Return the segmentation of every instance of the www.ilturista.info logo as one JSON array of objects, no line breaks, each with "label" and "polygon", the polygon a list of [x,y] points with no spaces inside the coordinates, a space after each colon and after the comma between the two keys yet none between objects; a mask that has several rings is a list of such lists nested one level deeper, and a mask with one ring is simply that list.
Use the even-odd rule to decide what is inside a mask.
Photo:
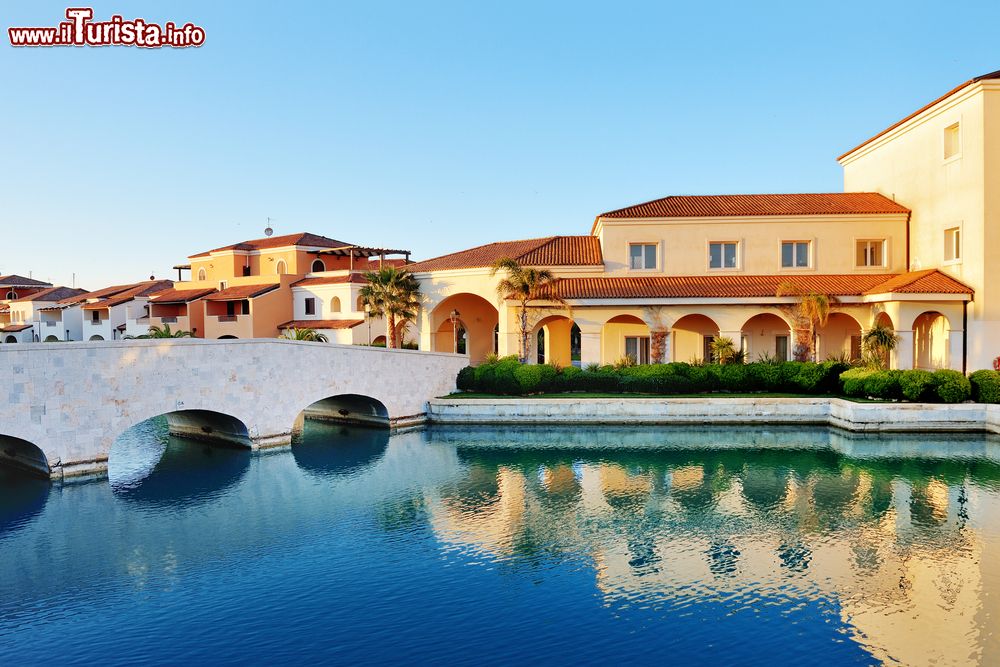
[{"label": "www.ilturista.info logo", "polygon": [[205,29],[191,23],[178,27],[174,22],[168,22],[163,25],[147,22],[141,18],[126,20],[120,15],[113,15],[109,21],[93,22],[93,8],[68,8],[65,13],[67,20],[54,27],[8,27],[8,34],[11,45],[17,47],[90,46],[134,46],[148,48],[170,47],[174,48],[199,47],[205,42]]}]

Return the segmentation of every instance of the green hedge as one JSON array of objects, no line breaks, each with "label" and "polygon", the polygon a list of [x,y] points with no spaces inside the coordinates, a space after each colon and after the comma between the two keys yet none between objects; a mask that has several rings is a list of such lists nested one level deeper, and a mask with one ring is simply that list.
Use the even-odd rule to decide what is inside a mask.
[{"label": "green hedge", "polygon": [[506,395],[523,395],[537,393],[582,392],[680,394],[718,392],[777,392],[819,394],[836,392],[839,387],[839,376],[848,366],[833,361],[820,363],[804,362],[693,365],[685,363],[634,366],[617,369],[606,365],[593,370],[547,365],[521,365],[514,356],[462,369],[458,377],[459,390]]},{"label": "green hedge", "polygon": [[841,394],[845,396],[907,401],[957,403],[972,399],[981,402],[1000,403],[1000,373],[993,371],[978,371],[967,378],[961,372],[943,369],[932,372],[921,370],[876,370],[865,368],[852,368],[841,362],[798,362],[695,365],[677,362],[657,365],[641,365],[619,368],[604,366],[588,370],[550,365],[521,365],[515,357],[511,356],[462,369],[458,376],[458,390],[503,395],[574,392],[616,393],[687,394],[720,392],[733,393],[765,392],[811,394]]}]

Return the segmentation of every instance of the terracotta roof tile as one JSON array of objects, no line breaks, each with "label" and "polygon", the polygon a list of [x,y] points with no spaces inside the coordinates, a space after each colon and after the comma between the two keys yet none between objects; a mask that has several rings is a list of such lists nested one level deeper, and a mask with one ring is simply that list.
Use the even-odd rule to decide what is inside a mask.
[{"label": "terracotta roof tile", "polygon": [[171,288],[166,290],[150,295],[150,301],[161,304],[172,303],[187,303],[195,301],[216,291],[214,288],[185,289],[181,290]]},{"label": "terracotta roof tile", "polygon": [[20,324],[18,325],[10,325],[0,328],[0,332],[7,333],[15,333],[23,331],[31,328],[33,324]]},{"label": "terracotta roof tile", "polygon": [[356,283],[367,283],[363,274],[355,272],[355,273],[336,276],[331,276],[325,277],[321,276],[303,279],[292,284],[292,287],[304,287],[335,284]]},{"label": "terracotta roof tile", "polygon": [[85,295],[87,302],[82,304],[81,309],[86,310],[99,310],[113,307],[133,300],[138,297],[147,296],[173,287],[173,281],[167,280],[142,281],[129,286],[122,290],[95,301],[91,301],[94,297],[94,293]]},{"label": "terracotta roof tile", "polygon": [[737,195],[670,196],[600,214],[597,218],[639,218],[762,216],[781,216],[907,213],[908,209],[878,193],[846,193],[757,194]]},{"label": "terracotta roof tile", "polygon": [[13,300],[15,302],[23,302],[46,301],[57,302],[64,299],[86,294],[86,290],[76,288],[64,287],[52,287],[25,296],[21,298]]},{"label": "terracotta roof tile", "polygon": [[257,297],[279,288],[279,283],[270,283],[266,284],[257,284],[233,286],[205,297],[205,301],[228,301],[243,300]]},{"label": "terracotta roof tile", "polygon": [[9,287],[9,286],[18,287],[52,287],[51,283],[21,276],[19,275],[12,274],[10,275],[4,275],[0,276],[0,286]]},{"label": "terracotta roof tile", "polygon": [[496,242],[412,264],[406,267],[412,273],[445,270],[489,267],[499,259],[511,258],[526,266],[552,266],[603,265],[599,238],[589,236],[556,236],[524,240]]},{"label": "terracotta roof tile", "polygon": [[975,292],[971,287],[935,269],[921,270],[898,275],[869,290],[866,294],[904,293],[923,294],[967,294],[971,295]]},{"label": "terracotta roof tile", "polygon": [[839,161],[897,128],[955,94],[963,90],[974,83],[985,80],[1000,79],[1000,69],[990,73],[975,77],[959,85],[943,95],[910,114],[841,155],[836,159]]},{"label": "terracotta roof tile", "polygon": [[971,294],[972,290],[936,271],[930,271],[933,275],[923,275],[912,279],[905,277],[912,275],[878,274],[818,275],[800,276],[774,275],[728,275],[672,277],[664,276],[585,278],[565,278],[558,281],[556,288],[559,294],[567,299],[700,298],[773,298],[782,283],[793,283],[805,292],[814,292],[839,297],[886,293],[890,291],[905,291],[901,289],[885,289],[901,283],[912,293],[938,293]]},{"label": "terracotta roof tile", "polygon": [[207,256],[214,252],[233,250],[239,250],[250,251],[277,248],[289,246],[299,246],[333,248],[354,245],[320,235],[304,232],[279,236],[249,240],[199,253],[189,256],[190,258]]},{"label": "terracotta roof tile", "polygon": [[353,328],[364,323],[364,320],[294,320],[281,324],[278,328],[283,330],[292,329],[315,329],[319,330],[324,329],[346,329]]},{"label": "terracotta roof tile", "polygon": [[0,313],[4,312],[8,312],[10,309],[8,304],[0,304]]}]

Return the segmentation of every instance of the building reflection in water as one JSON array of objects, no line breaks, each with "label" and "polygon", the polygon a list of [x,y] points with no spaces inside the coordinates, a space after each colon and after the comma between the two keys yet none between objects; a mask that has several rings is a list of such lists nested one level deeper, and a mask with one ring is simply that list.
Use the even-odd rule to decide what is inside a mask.
[{"label": "building reflection in water", "polygon": [[[1000,446],[983,438],[951,437],[936,449],[919,438],[887,438],[892,458],[861,458],[841,452],[868,454],[872,440],[828,431],[823,439],[789,451],[758,447],[768,433],[752,432],[738,436],[743,442],[712,443],[711,437],[687,449],[661,430],[626,433],[625,442],[648,440],[647,448],[612,451],[584,446],[585,435],[570,433],[561,439],[550,430],[520,437],[509,432],[493,447],[475,432],[431,434],[432,438],[456,443],[467,476],[428,493],[429,520],[440,539],[453,548],[473,549],[502,562],[517,563],[534,554],[567,559],[586,552],[598,587],[609,604],[645,603],[683,605],[718,599],[745,599],[748,606],[792,599],[825,601],[876,658],[914,665],[939,660],[952,664],[1000,664],[1000,567]],[[532,437],[550,444],[536,449]],[[968,449],[972,457],[951,456]]]}]

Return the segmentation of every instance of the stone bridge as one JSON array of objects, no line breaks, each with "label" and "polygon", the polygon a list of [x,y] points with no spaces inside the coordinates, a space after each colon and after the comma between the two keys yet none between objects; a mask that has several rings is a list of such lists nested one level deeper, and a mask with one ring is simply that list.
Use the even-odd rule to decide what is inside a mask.
[{"label": "stone bridge", "polygon": [[176,339],[73,343],[0,345],[0,386],[8,395],[0,404],[0,460],[57,478],[105,472],[112,443],[125,431],[146,419],[165,415],[173,433],[256,448],[290,444],[292,430],[302,417],[401,426],[421,423],[426,417],[428,399],[454,391],[457,372],[469,362],[467,356],[274,339],[230,340]]}]

